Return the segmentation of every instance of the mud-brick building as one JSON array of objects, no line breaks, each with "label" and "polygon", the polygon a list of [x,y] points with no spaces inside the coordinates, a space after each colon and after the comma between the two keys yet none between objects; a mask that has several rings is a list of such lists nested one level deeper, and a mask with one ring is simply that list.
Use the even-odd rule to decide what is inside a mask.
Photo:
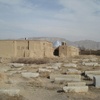
[{"label": "mud-brick building", "polygon": [[64,57],[70,57],[79,56],[79,49],[77,47],[71,46],[67,46],[66,43],[63,42],[61,46],[60,46],[54,50],[54,54],[55,56]]},{"label": "mud-brick building", "polygon": [[53,48],[52,43],[47,41],[41,40],[0,40],[0,57],[31,57],[38,58],[49,57],[53,57]]}]

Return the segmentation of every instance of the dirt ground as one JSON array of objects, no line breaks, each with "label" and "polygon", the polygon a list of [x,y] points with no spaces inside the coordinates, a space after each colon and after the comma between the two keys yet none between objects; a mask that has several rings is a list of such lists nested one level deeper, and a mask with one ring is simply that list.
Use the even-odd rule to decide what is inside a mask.
[{"label": "dirt ground", "polygon": [[[87,79],[84,76],[84,71],[89,71],[100,70],[100,66],[85,66],[81,64],[84,62],[95,62],[99,64],[100,64],[100,57],[98,56],[88,55],[90,56],[82,56],[70,58],[58,58],[58,57],[50,59],[49,62],[40,64],[24,64],[24,66],[15,67],[10,64],[11,59],[8,59],[2,58],[2,60],[0,64],[0,89],[4,89],[8,90],[11,89],[15,90],[18,89],[21,91],[18,93],[16,93],[13,97],[12,94],[0,92],[0,100],[99,100],[100,98],[100,89],[95,87],[93,83],[93,80]],[[66,93],[61,89],[68,83],[56,83],[50,79],[50,74],[66,74],[67,69],[71,69],[70,68],[79,70],[82,74],[82,82],[86,82],[86,83],[89,88],[88,92],[84,93]],[[39,73],[39,76],[35,78],[26,78],[22,76],[22,72],[23,73],[26,72]],[[68,64],[69,63],[75,64],[78,66],[76,67],[65,67],[64,64]],[[52,72],[39,72],[39,68],[42,68],[50,70]]]}]

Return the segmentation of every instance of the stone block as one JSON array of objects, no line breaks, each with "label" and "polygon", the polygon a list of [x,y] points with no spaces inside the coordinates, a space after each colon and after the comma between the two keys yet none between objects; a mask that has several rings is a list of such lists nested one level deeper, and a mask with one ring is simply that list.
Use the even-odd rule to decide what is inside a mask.
[{"label": "stone block", "polygon": [[0,93],[5,94],[12,96],[19,95],[20,91],[19,89],[0,89]]},{"label": "stone block", "polygon": [[76,63],[75,64],[79,62],[77,60],[73,60],[72,63]]},{"label": "stone block", "polygon": [[67,72],[65,73],[70,74],[81,74],[81,71],[80,71],[76,69],[67,69]]},{"label": "stone block", "polygon": [[95,62],[99,59],[95,58],[89,59],[93,62]]},{"label": "stone block", "polygon": [[85,75],[90,74],[99,75],[100,74],[100,70],[96,70],[98,71],[85,71]]},{"label": "stone block", "polygon": [[59,83],[66,82],[74,82],[81,81],[81,78],[68,77],[63,77],[61,78],[60,76],[59,78],[55,78],[55,83]]},{"label": "stone block", "polygon": [[95,75],[92,74],[88,74],[85,76],[89,77],[87,78],[93,80],[93,76]]},{"label": "stone block", "polygon": [[50,74],[50,79],[54,80],[56,77],[59,77],[63,75],[61,74]]},{"label": "stone block", "polygon": [[87,66],[98,66],[98,63],[94,62],[88,62],[90,63],[83,62],[82,65]]},{"label": "stone block", "polygon": [[50,69],[59,70],[59,67],[55,66],[48,66],[45,68]]},{"label": "stone block", "polygon": [[58,70],[61,68],[62,63],[53,63],[51,64],[45,68],[49,69]]},{"label": "stone block", "polygon": [[89,59],[82,59],[83,62],[89,62],[91,60]]},{"label": "stone block", "polygon": [[54,66],[57,66],[59,69],[61,67],[62,63],[55,63]]},{"label": "stone block", "polygon": [[92,78],[94,78],[93,81],[93,83],[96,88],[100,88],[100,75],[96,75]]},{"label": "stone block", "polygon": [[64,79],[68,78],[71,79],[69,78],[74,79],[81,80],[81,75],[68,75],[56,74],[50,74],[50,79],[56,80],[54,79],[56,78],[60,78]]},{"label": "stone block", "polygon": [[39,73],[44,72],[53,72],[51,70],[44,68],[39,68],[38,72],[41,72]]},{"label": "stone block", "polygon": [[21,72],[22,77],[29,78],[34,78],[39,77],[39,73],[26,72],[22,73]]},{"label": "stone block", "polygon": [[15,68],[23,67],[25,65],[22,63],[9,63],[9,65]]},{"label": "stone block", "polygon": [[87,84],[84,82],[68,82],[68,84],[66,85],[71,86],[85,86]]},{"label": "stone block", "polygon": [[64,92],[75,92],[77,93],[82,92],[88,92],[88,86],[67,86],[63,87]]},{"label": "stone block", "polygon": [[67,67],[77,67],[77,64],[69,63],[70,64],[65,64],[62,66]]}]

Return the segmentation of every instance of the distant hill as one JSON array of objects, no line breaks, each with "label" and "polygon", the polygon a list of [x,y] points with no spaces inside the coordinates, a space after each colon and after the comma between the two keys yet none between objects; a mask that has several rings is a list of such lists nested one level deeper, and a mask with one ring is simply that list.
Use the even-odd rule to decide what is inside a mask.
[{"label": "distant hill", "polygon": [[27,39],[32,40],[46,40],[52,42],[53,44],[57,41],[63,42],[67,42],[68,45],[72,45],[73,44],[74,46],[73,42],[69,41],[64,38],[54,37],[32,37]]},{"label": "distant hill", "polygon": [[100,50],[100,42],[98,42],[90,40],[85,40],[77,41],[73,42],[65,39],[64,38],[54,37],[31,37],[33,38],[29,38],[27,39],[34,40],[45,40],[49,41],[53,43],[56,41],[60,41],[63,42],[63,41],[67,42],[68,45],[72,45],[78,47],[84,47],[86,49],[99,50]]},{"label": "distant hill", "polygon": [[81,40],[83,41],[79,41],[73,42],[79,47],[83,47],[87,49],[98,50],[100,50],[100,42],[98,42],[90,40]]}]

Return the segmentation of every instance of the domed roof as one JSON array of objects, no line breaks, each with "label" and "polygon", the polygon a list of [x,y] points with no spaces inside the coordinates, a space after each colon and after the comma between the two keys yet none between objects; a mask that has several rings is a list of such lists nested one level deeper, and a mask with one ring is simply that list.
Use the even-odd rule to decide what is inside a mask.
[{"label": "domed roof", "polygon": [[61,42],[59,41],[55,41],[53,44],[53,46],[57,48],[57,47],[61,46]]}]

